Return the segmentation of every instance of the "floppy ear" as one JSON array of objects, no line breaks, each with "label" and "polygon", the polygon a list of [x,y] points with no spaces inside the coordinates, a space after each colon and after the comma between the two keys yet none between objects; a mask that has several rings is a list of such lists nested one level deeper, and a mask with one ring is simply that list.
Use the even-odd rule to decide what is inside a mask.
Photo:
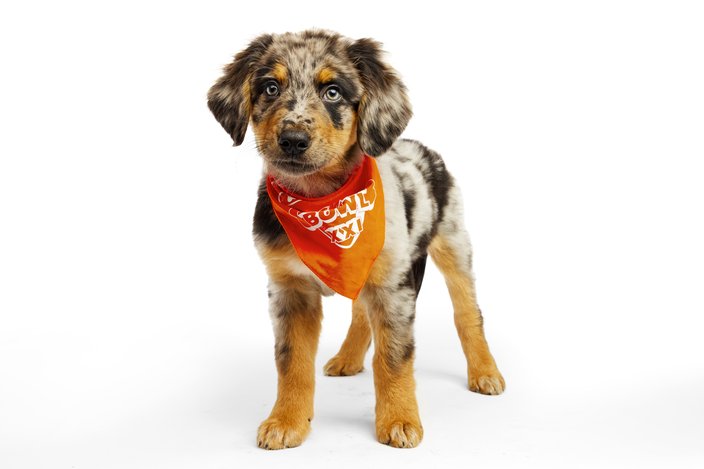
[{"label": "floppy ear", "polygon": [[405,85],[401,81],[394,69],[384,63],[381,58],[382,54],[381,44],[375,40],[365,38],[356,41],[348,46],[347,51],[350,58],[356,67],[364,88],[358,108],[358,142],[362,150],[370,156],[379,156],[389,149],[394,142],[401,134],[409,122],[412,112]]},{"label": "floppy ear", "polygon": [[224,74],[210,89],[208,93],[208,105],[214,116],[232,138],[235,146],[240,145],[244,139],[251,112],[251,95],[249,81],[254,67],[273,40],[273,35],[262,35],[254,40],[246,49],[235,56],[234,61],[224,68]]}]

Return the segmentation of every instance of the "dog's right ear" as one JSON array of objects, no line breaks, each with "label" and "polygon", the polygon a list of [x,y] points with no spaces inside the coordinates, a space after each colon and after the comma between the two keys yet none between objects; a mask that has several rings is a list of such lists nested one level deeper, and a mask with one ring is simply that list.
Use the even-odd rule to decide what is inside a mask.
[{"label": "dog's right ear", "polygon": [[217,120],[232,138],[235,146],[240,145],[244,139],[251,112],[251,94],[249,82],[254,67],[273,41],[273,35],[263,35],[253,40],[246,49],[235,56],[233,62],[224,67],[224,74],[210,89],[208,93],[208,104],[209,108]]}]

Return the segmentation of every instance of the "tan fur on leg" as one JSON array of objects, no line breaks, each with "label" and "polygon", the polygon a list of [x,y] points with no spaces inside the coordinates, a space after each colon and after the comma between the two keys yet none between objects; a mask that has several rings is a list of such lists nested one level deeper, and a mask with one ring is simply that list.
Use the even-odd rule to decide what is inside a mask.
[{"label": "tan fur on leg", "polygon": [[308,280],[294,275],[282,267],[293,260],[295,255],[290,246],[277,249],[261,249],[261,253],[270,277],[270,311],[274,328],[276,343],[276,363],[278,374],[278,388],[277,399],[269,417],[260,425],[257,438],[258,446],[267,449],[279,449],[301,445],[310,430],[310,423],[313,417],[313,404],[315,380],[314,375],[314,367],[322,319],[322,306],[320,294]]},{"label": "tan fur on leg", "polygon": [[373,361],[374,378],[376,397],[376,432],[378,440],[382,443],[401,448],[409,448],[417,446],[423,438],[423,429],[420,421],[415,393],[415,383],[413,372],[414,351],[412,329],[412,322],[394,316],[384,307],[389,303],[384,300],[384,295],[376,291],[366,295],[368,312],[374,338],[375,350]]},{"label": "tan fur on leg", "polygon": [[389,363],[387,350],[390,337],[386,328],[377,326],[375,330],[375,344],[376,350],[373,361],[375,390],[376,394],[376,432],[378,440],[382,443],[397,447],[404,447],[409,448],[417,446],[423,438],[423,429],[420,421],[415,393],[415,382],[413,374],[413,356],[409,357],[404,363],[398,364]]},{"label": "tan fur on leg", "polygon": [[269,417],[260,426],[258,432],[258,446],[267,449],[279,449],[301,445],[310,430],[310,423],[313,417],[314,380],[314,363],[321,326],[322,310],[319,296],[318,302],[301,309],[293,309],[285,313],[289,318],[280,318],[279,330],[277,334],[276,359],[278,374],[278,388],[277,399]]},{"label": "tan fur on leg", "polygon": [[454,320],[467,362],[468,376],[468,383],[470,390],[484,394],[495,395],[502,393],[505,388],[505,381],[498,369],[491,353],[484,335],[482,314],[477,305],[473,278],[467,267],[463,267],[457,253],[443,236],[437,235],[429,245],[429,252],[433,260],[444,275],[454,308]]}]

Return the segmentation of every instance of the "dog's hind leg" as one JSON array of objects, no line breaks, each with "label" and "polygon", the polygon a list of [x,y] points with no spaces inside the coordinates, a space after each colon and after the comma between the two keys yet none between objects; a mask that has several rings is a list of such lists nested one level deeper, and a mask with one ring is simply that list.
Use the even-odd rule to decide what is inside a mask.
[{"label": "dog's hind leg", "polygon": [[[471,267],[471,248],[469,238],[464,228],[457,220],[461,218],[461,209],[457,201],[458,212],[452,215],[451,221],[445,220],[438,226],[438,232],[430,243],[429,250],[432,259],[444,276],[454,308],[454,321],[467,362],[468,384],[470,390],[484,394],[495,395],[502,393],[505,388],[505,381],[497,367],[484,335],[482,314],[477,304],[473,277]],[[460,195],[455,192],[456,201]]]},{"label": "dog's hind leg", "polygon": [[371,343],[372,333],[367,314],[361,301],[354,301],[352,307],[352,320],[346,337],[338,353],[325,364],[324,369],[324,373],[329,376],[348,376],[357,374],[363,370],[364,360],[366,353],[369,348]]}]

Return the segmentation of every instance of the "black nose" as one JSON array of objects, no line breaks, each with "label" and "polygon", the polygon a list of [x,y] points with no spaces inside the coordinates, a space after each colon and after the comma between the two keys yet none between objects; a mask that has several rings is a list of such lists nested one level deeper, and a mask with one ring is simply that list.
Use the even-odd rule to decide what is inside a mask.
[{"label": "black nose", "polygon": [[299,130],[287,130],[282,132],[279,138],[278,143],[282,150],[290,156],[298,156],[307,150],[310,145],[310,140],[308,134]]}]

